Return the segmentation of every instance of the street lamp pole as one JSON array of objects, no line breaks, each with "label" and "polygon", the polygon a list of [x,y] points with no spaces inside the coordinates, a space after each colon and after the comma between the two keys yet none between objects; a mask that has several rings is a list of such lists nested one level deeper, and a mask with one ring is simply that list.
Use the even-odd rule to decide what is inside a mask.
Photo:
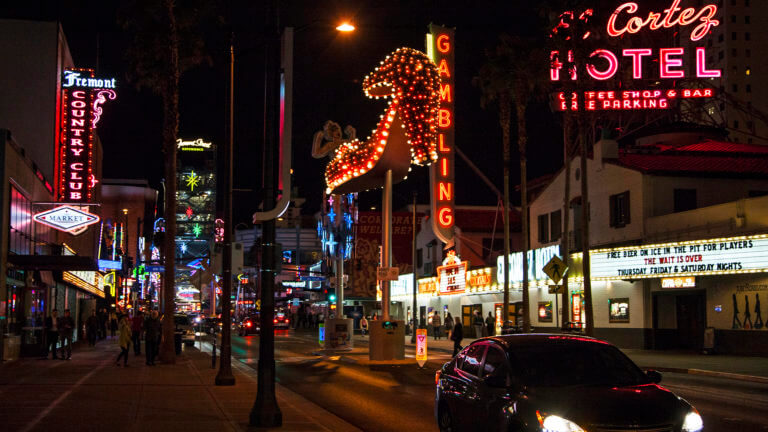
[{"label": "street lamp pole", "polygon": [[220,367],[214,383],[219,386],[230,386],[235,384],[235,379],[232,373],[231,364],[231,305],[232,279],[232,242],[233,220],[232,216],[233,150],[233,120],[234,54],[233,41],[230,42],[230,73],[228,143],[225,147],[224,164],[225,179],[224,208],[224,233],[223,240],[224,244],[223,259],[223,270],[222,299],[221,303],[222,309],[222,333]]},{"label": "street lamp pole", "polygon": [[411,315],[413,322],[411,326],[411,343],[416,343],[416,332],[415,334],[416,324],[417,294],[417,255],[416,257],[417,249],[416,226],[417,204],[417,191],[413,190],[412,233],[412,256],[413,278],[413,284],[412,311]]}]

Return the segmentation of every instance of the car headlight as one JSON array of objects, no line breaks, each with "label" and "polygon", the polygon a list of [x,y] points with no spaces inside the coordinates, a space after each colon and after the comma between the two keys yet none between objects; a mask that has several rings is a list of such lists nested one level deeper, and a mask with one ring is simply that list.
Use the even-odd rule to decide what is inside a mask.
[{"label": "car headlight", "polygon": [[701,417],[695,409],[688,413],[685,417],[682,427],[682,432],[700,432],[703,428],[703,421]]},{"label": "car headlight", "polygon": [[541,428],[542,432],[585,432],[583,428],[571,421],[555,415],[549,415],[537,411],[537,415]]}]

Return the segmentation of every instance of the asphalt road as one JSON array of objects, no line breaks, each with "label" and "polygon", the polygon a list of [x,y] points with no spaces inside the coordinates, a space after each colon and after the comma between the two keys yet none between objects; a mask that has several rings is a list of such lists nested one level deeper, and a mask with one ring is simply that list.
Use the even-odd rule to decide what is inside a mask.
[{"label": "asphalt road", "polygon": [[[283,385],[352,424],[366,431],[398,431],[411,430],[428,431],[437,430],[433,415],[434,385],[434,372],[448,355],[427,364],[423,370],[414,365],[398,366],[363,366],[337,358],[323,359],[311,353],[318,349],[314,333],[295,333],[291,331],[278,331],[276,335],[276,359],[277,379]],[[703,416],[706,432],[761,432],[768,431],[768,385],[701,376],[666,373],[661,384],[692,403]],[[258,355],[258,336],[239,337],[233,336],[232,357],[255,368]],[[405,355],[414,354],[407,347]]]}]

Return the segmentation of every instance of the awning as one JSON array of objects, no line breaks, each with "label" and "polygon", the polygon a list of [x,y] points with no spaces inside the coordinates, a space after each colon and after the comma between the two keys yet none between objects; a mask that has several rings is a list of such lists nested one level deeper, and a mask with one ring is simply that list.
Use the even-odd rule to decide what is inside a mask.
[{"label": "awning", "polygon": [[8,254],[8,263],[19,269],[27,270],[68,271],[78,270],[89,271],[97,271],[98,267],[97,262],[92,257],[78,256],[50,255],[18,255]]}]

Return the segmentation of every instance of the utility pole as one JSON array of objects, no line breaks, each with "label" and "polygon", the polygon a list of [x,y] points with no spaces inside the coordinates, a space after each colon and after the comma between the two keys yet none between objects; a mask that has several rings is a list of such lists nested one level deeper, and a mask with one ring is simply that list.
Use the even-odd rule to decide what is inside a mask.
[{"label": "utility pole", "polygon": [[225,182],[224,205],[224,243],[222,276],[223,276],[221,305],[222,309],[222,338],[221,343],[220,366],[218,373],[215,379],[215,384],[219,386],[230,386],[235,384],[235,379],[232,373],[231,364],[231,308],[232,276],[232,236],[233,228],[232,205],[233,163],[233,119],[234,55],[233,40],[230,42],[230,72],[228,142],[225,147],[224,162]]},{"label": "utility pole", "polygon": [[[282,423],[282,414],[276,400],[275,389],[274,326],[274,293],[275,275],[278,259],[278,251],[275,243],[276,239],[275,218],[264,220],[262,233],[261,292],[261,331],[259,349],[257,396],[250,414],[250,425],[264,427],[280,427]],[[280,33],[278,25],[278,0],[271,0],[267,5],[265,16],[265,50],[264,55],[265,79],[264,98],[263,173],[264,198],[263,207],[266,212],[276,206],[276,182],[277,172],[275,168],[278,164],[276,148],[280,141],[279,129],[280,115],[278,108],[280,75]]]},{"label": "utility pole", "polygon": [[415,189],[413,192],[412,231],[412,256],[413,278],[413,295],[412,314],[413,324],[411,327],[411,343],[416,343],[416,333],[415,335],[416,324],[417,294],[417,254],[416,256],[417,248],[416,226],[417,204],[417,192]]}]

